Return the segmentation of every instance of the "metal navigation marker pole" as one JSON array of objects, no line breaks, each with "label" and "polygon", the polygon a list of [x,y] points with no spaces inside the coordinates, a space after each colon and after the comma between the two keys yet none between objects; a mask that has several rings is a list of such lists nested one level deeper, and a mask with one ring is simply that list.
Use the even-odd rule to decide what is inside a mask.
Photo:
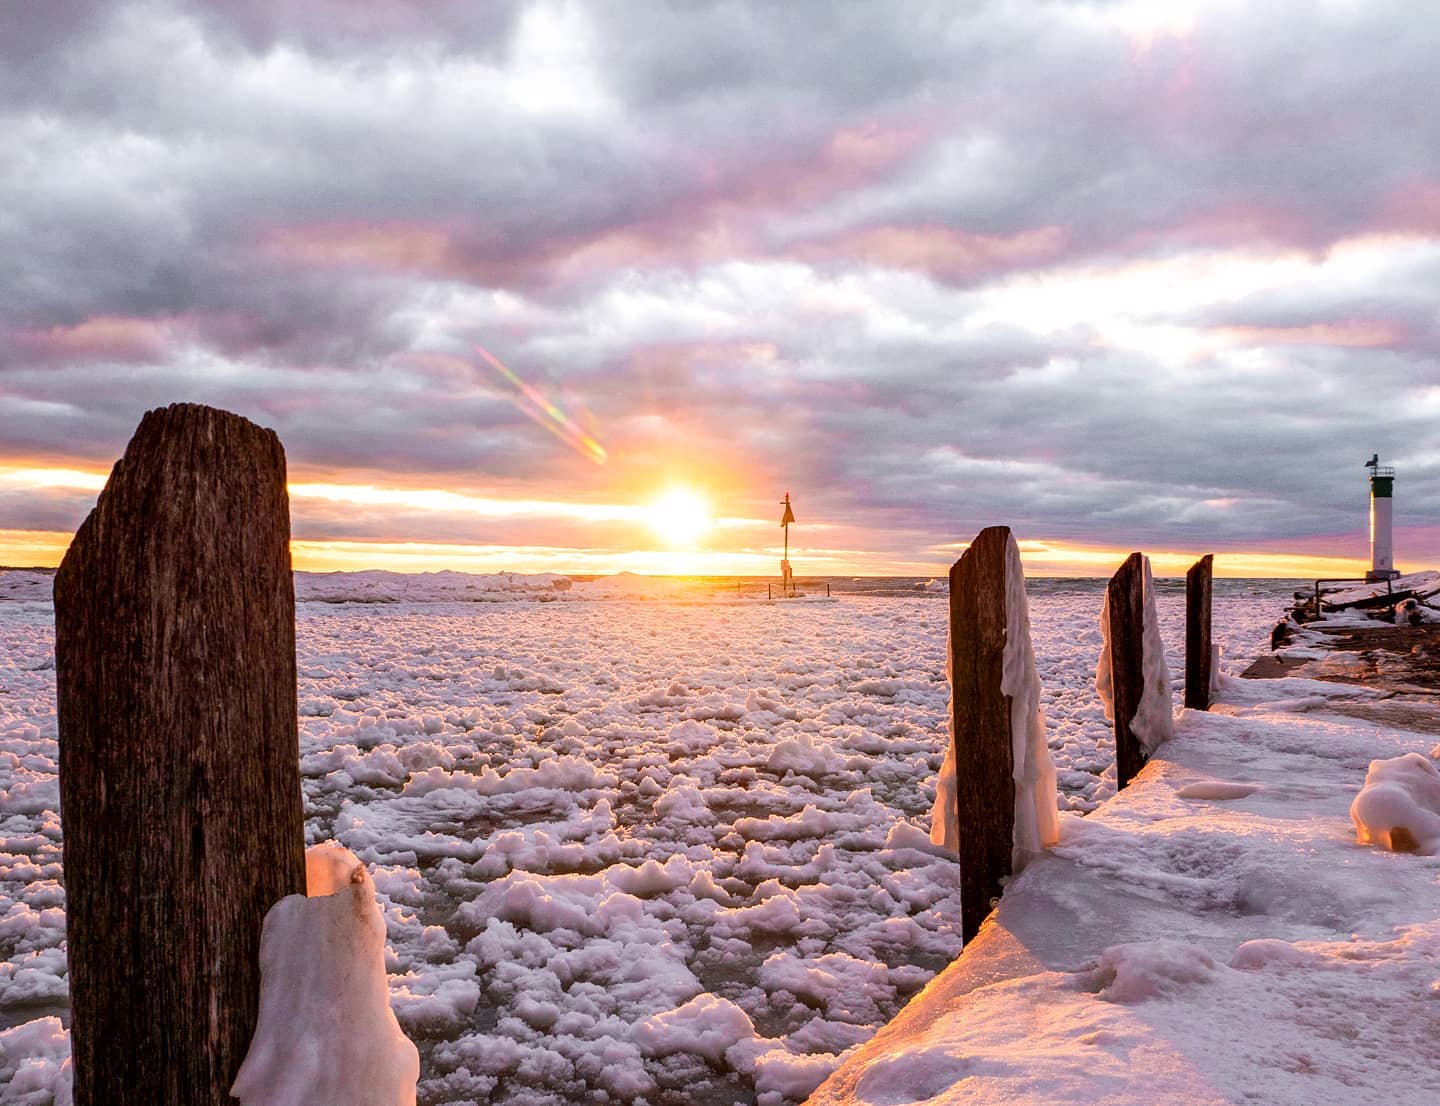
[{"label": "metal navigation marker pole", "polygon": [[782,503],[784,510],[780,524],[784,530],[784,552],[781,563],[782,581],[782,597],[786,595],[794,596],[794,589],[792,572],[788,557],[788,526],[796,521],[791,505],[788,490]]}]

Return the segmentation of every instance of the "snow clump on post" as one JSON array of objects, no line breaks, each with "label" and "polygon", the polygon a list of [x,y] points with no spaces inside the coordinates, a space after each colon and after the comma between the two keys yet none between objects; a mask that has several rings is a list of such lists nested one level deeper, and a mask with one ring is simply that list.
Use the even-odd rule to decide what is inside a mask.
[{"label": "snow clump on post", "polygon": [[283,897],[267,914],[260,944],[261,988],[259,1017],[255,1035],[230,1093],[245,1106],[312,1106],[317,1103],[343,1103],[347,1106],[414,1106],[419,1072],[418,1052],[401,1030],[390,1007],[384,961],[385,927],[369,872],[350,851],[329,842],[306,850],[307,894]]},{"label": "snow clump on post", "polygon": [[[1039,674],[1032,645],[1028,601],[1022,562],[1015,538],[1006,529],[1004,554],[1004,640],[1000,671],[1000,693],[1009,698],[1009,727],[1015,791],[1011,873],[1018,873],[1028,860],[1059,840],[1056,772],[1048,745]],[[956,745],[953,732],[955,711],[953,638],[946,646],[947,674],[953,692],[949,712],[952,729],[939,775],[932,813],[930,842],[955,853],[960,851],[957,785]]]},{"label": "snow clump on post", "polygon": [[[1159,630],[1153,576],[1149,557],[1142,557],[1143,579],[1143,615],[1141,672],[1143,688],[1137,709],[1129,724],[1130,730],[1141,744],[1147,757],[1173,736],[1173,716],[1170,675]],[[1095,688],[1102,701],[1106,719],[1113,723],[1115,718],[1110,607],[1110,596],[1107,590],[1101,609],[1102,646],[1096,669]]]},{"label": "snow clump on post", "polygon": [[1007,546],[1006,592],[1007,628],[1001,691],[1012,699],[1010,719],[1014,754],[1015,808],[1013,871],[1018,873],[1029,859],[1059,842],[1057,776],[1046,736],[1046,723],[1041,694],[1041,683],[1032,643],[1025,579],[1018,546],[1012,535]]}]

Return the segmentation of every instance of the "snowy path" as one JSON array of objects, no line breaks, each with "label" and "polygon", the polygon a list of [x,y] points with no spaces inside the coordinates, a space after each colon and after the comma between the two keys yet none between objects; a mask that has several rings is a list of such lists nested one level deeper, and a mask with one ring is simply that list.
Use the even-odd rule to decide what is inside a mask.
[{"label": "snowy path", "polygon": [[1174,738],[1128,789],[1086,818],[1063,817],[1061,845],[1021,874],[972,948],[810,1099],[814,1106],[985,1103],[1235,1103],[1415,1106],[1440,1099],[1440,857],[1400,855],[1358,844],[1347,812],[1372,759],[1431,750],[1433,735],[1383,728],[1326,710],[1328,702],[1369,693],[1344,685],[1303,680],[1229,681],[1214,713],[1183,712]]}]

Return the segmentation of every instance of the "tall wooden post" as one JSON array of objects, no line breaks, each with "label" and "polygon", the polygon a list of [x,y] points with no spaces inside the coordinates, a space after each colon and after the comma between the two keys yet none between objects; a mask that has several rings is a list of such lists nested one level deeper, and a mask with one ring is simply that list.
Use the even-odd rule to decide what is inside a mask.
[{"label": "tall wooden post", "polygon": [[303,814],[298,767],[294,606],[284,452],[275,434],[225,411],[185,403],[147,413],[63,560],[55,581],[56,654],[61,794],[76,1106],[233,1106],[228,1091],[255,1029],[259,995],[258,946],[264,914],[280,897],[305,890]]},{"label": "tall wooden post", "polygon": [[1001,881],[1011,873],[1015,811],[1014,757],[1010,715],[1011,699],[1001,691],[1006,635],[1006,556],[1010,532],[1007,527],[997,526],[984,529],[950,570],[950,669],[952,685],[951,720],[955,756],[961,887],[962,941],[969,943],[1001,894]]},{"label": "tall wooden post", "polygon": [[1137,552],[1131,554],[1107,584],[1108,628],[1111,653],[1111,666],[1113,719],[1116,747],[1117,786],[1122,789],[1142,769],[1147,758],[1143,746],[1129,726],[1138,709],[1144,690],[1143,663],[1144,589],[1143,555]]},{"label": "tall wooden post", "polygon": [[1204,711],[1209,709],[1213,659],[1212,648],[1212,594],[1213,554],[1207,554],[1190,567],[1186,576],[1186,669],[1184,705],[1188,708]]}]

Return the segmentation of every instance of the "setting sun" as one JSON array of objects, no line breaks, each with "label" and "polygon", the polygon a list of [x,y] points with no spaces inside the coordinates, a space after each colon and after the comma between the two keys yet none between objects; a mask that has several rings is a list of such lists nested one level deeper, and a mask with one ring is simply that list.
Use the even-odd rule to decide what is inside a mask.
[{"label": "setting sun", "polygon": [[712,519],[709,505],[704,497],[690,489],[676,488],[663,493],[650,506],[647,521],[653,532],[671,547],[692,548],[712,527]]}]

